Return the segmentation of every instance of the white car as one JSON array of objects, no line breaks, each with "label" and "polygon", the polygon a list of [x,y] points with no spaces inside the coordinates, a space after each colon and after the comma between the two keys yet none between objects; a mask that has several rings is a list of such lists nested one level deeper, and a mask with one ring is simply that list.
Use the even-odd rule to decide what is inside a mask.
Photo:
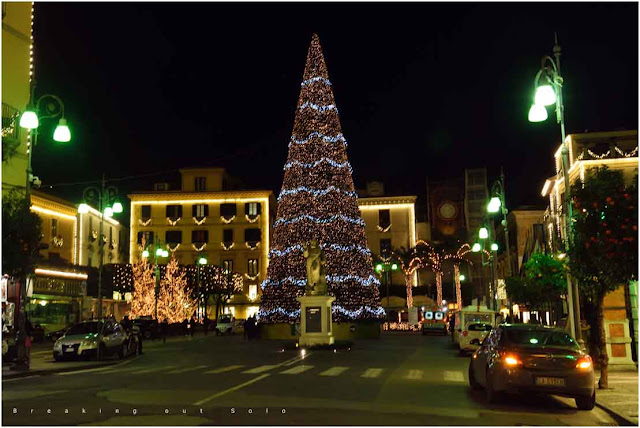
[{"label": "white car", "polygon": [[[127,356],[131,353],[131,339],[118,322],[108,320],[104,322],[100,321],[89,321],[78,323],[67,330],[65,334],[54,343],[53,356],[56,361],[60,361],[70,358],[89,358],[95,356],[99,348],[101,357],[111,355],[117,355],[120,359]],[[132,350],[137,350],[137,345]]]},{"label": "white car", "polygon": [[493,327],[488,323],[477,322],[468,324],[466,328],[459,337],[459,349],[461,354],[468,352],[472,352],[479,348],[485,337],[489,334]]}]

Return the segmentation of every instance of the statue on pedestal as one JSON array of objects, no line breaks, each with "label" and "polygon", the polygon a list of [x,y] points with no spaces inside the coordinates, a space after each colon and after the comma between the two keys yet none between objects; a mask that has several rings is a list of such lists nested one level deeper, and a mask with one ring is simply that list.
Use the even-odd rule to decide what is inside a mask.
[{"label": "statue on pedestal", "polygon": [[326,272],[326,257],[323,250],[320,247],[315,239],[309,242],[304,248],[304,256],[307,260],[306,271],[307,269],[307,282],[305,290],[306,295],[327,295]]}]

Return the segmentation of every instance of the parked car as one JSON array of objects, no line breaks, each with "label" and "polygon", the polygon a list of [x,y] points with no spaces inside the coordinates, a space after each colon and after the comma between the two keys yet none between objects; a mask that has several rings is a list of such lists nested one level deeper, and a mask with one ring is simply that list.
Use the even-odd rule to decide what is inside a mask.
[{"label": "parked car", "polygon": [[532,324],[503,324],[491,331],[478,350],[474,352],[469,365],[469,382],[472,389],[484,388],[488,402],[495,402],[501,392],[520,393],[543,393],[570,397],[574,398],[578,408],[582,410],[591,410],[595,403],[595,388],[593,364],[590,356],[583,352],[571,336],[561,329]]},{"label": "parked car", "polygon": [[65,328],[47,333],[45,337],[49,340],[54,343],[61,337],[64,336],[65,332],[73,325],[70,325],[66,327]]},{"label": "parked car", "polygon": [[222,315],[217,319],[216,326],[216,335],[233,334],[234,330],[235,320],[231,315]]},{"label": "parked car", "polygon": [[472,352],[479,348],[481,343],[493,328],[492,324],[479,322],[473,322],[468,324],[465,331],[459,336],[459,348],[460,354],[464,354],[468,352]]},{"label": "parked car", "polygon": [[156,339],[159,335],[159,329],[157,320],[150,317],[141,317],[133,320],[133,324],[138,326],[141,332],[142,336],[145,340]]},{"label": "parked car", "polygon": [[130,335],[126,333],[119,323],[112,320],[105,321],[88,321],[79,323],[74,325],[66,331],[65,335],[60,338],[54,343],[53,356],[56,361],[59,361],[70,358],[88,358],[95,357],[99,348],[101,357],[112,355],[117,355],[120,359],[130,355],[130,348],[131,342],[136,340],[134,335]]}]

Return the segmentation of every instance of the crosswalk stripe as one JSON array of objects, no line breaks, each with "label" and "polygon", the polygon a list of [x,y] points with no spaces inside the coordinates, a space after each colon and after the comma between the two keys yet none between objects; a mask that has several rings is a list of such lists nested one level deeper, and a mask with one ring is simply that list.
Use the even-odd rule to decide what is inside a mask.
[{"label": "crosswalk stripe", "polygon": [[369,368],[360,376],[363,378],[377,378],[383,371],[383,369],[379,368]]},{"label": "crosswalk stripe", "polygon": [[349,369],[349,367],[345,367],[337,366],[329,369],[319,374],[321,376],[337,376]]},{"label": "crosswalk stripe", "polygon": [[307,365],[298,365],[300,366],[295,366],[291,368],[284,371],[280,372],[280,374],[299,374],[309,370],[313,368],[315,366]]},{"label": "crosswalk stripe", "polygon": [[168,366],[152,368],[143,370],[135,371],[134,371],[130,374],[144,374],[149,373],[166,370],[171,369],[177,367],[174,365],[170,366]]},{"label": "crosswalk stripe", "polygon": [[405,379],[412,380],[419,380],[423,378],[423,371],[421,370],[409,370],[408,374],[405,377]]},{"label": "crosswalk stripe", "polygon": [[459,382],[463,383],[465,382],[463,374],[461,371],[444,371],[444,380],[446,381],[455,382]]},{"label": "crosswalk stripe", "polygon": [[241,373],[252,374],[256,374],[265,372],[270,370],[276,367],[276,365],[264,365],[255,368],[244,371]]},{"label": "crosswalk stripe", "polygon": [[201,365],[199,366],[189,367],[181,369],[175,370],[168,372],[168,374],[176,374],[183,373],[189,371],[197,370],[202,369],[208,367],[207,365]]},{"label": "crosswalk stripe", "polygon": [[203,373],[210,374],[215,374],[222,373],[238,369],[244,367],[244,365],[232,365],[228,366],[206,371]]},{"label": "crosswalk stripe", "polygon": [[140,365],[136,365],[134,366],[123,368],[115,368],[95,373],[98,374],[102,374],[121,373],[131,371],[141,370],[145,367]]}]

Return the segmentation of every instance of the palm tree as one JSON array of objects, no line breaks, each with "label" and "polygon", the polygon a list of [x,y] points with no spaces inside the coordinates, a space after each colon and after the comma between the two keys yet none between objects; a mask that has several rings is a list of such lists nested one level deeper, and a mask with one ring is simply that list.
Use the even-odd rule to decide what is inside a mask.
[{"label": "palm tree", "polygon": [[425,256],[424,258],[426,248],[423,245],[429,245],[420,240],[419,243],[414,247],[407,248],[403,247],[392,251],[392,259],[398,262],[405,276],[407,299],[407,307],[409,308],[413,307],[412,284],[411,278],[417,269],[427,267]]},{"label": "palm tree", "polygon": [[445,259],[453,260],[454,264],[454,279],[456,286],[456,300],[458,310],[462,309],[461,285],[460,282],[460,264],[464,262],[472,265],[472,261],[465,256],[471,252],[471,248],[469,244],[465,243],[457,249],[456,253],[450,253],[445,256]]}]

